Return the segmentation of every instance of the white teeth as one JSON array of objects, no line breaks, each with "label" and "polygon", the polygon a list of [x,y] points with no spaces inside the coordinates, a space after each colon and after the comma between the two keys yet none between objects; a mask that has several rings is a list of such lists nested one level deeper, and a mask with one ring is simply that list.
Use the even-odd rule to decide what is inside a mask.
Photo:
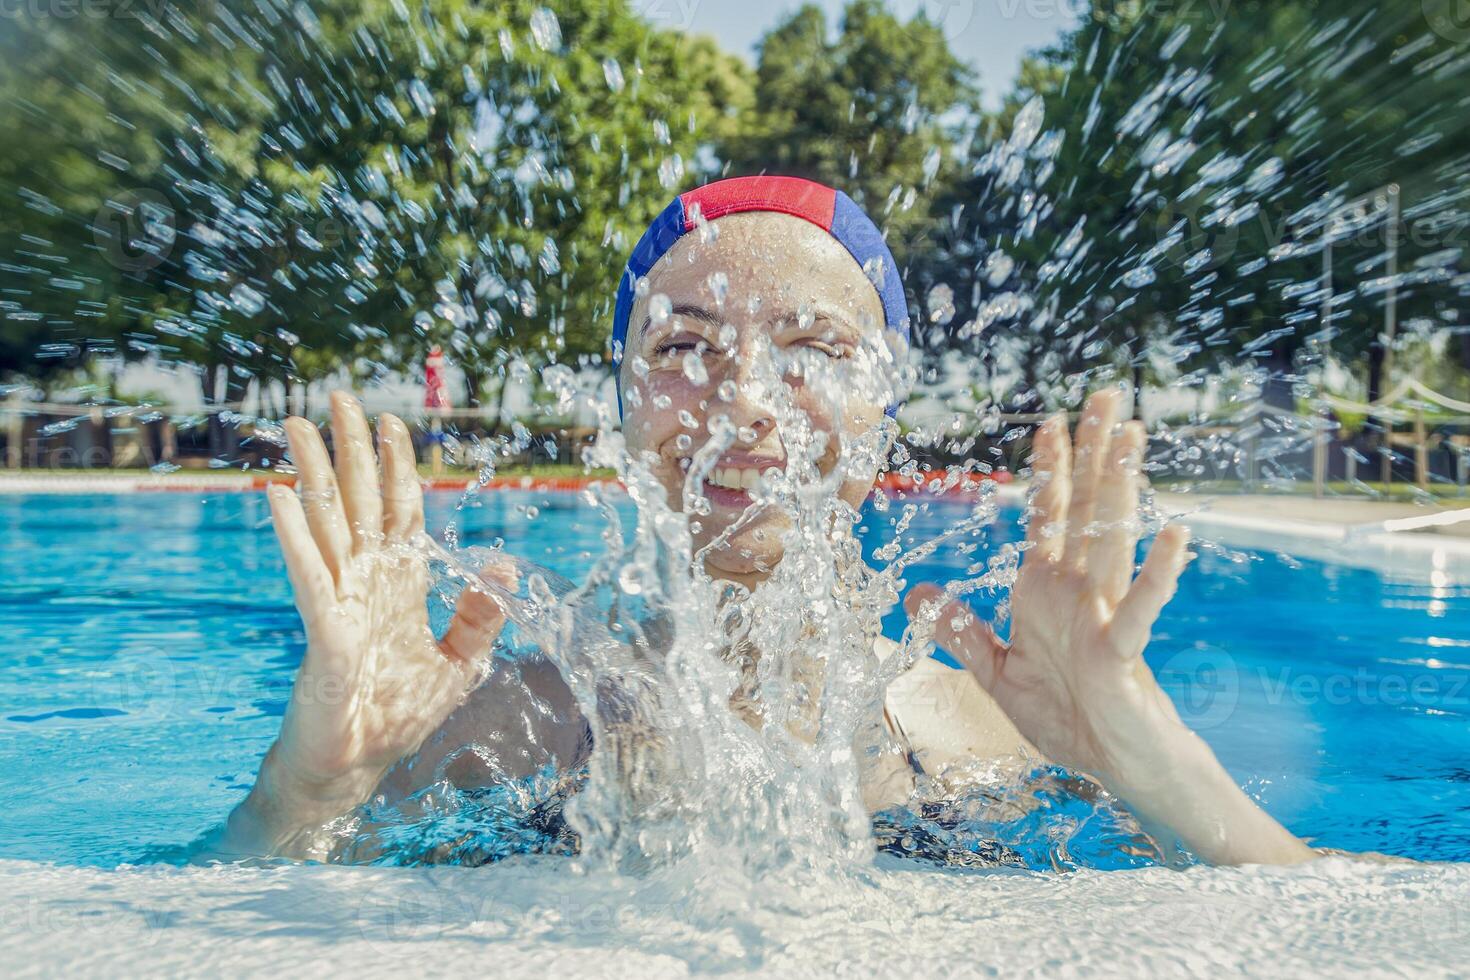
[{"label": "white teeth", "polygon": [[752,468],[726,467],[713,469],[707,479],[711,485],[734,490],[750,490],[755,489],[761,478],[761,472]]}]

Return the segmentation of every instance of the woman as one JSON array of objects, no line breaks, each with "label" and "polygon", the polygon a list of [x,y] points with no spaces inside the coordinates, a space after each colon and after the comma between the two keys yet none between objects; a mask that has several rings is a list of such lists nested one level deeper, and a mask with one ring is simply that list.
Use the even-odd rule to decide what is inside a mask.
[{"label": "woman", "polygon": [[[844,194],[801,180],[760,176],[718,182],[677,198],[641,239],[620,286],[613,342],[626,447],[688,518],[695,553],[709,577],[757,591],[783,561],[791,518],[759,489],[797,469],[856,510],[871,490],[884,453],[867,451],[897,399],[893,379],[907,329],[898,272],[876,228]],[[1178,525],[1163,529],[1134,576],[1143,428],[1122,418],[1120,393],[1106,390],[1089,398],[1072,440],[1061,414],[1037,431],[1028,547],[1012,595],[1013,625],[1009,645],[935,586],[916,587],[904,602],[911,619],[968,668],[960,672],[925,658],[888,686],[884,714],[915,766],[931,771],[962,760],[1037,755],[1092,776],[1142,818],[1213,863],[1293,863],[1316,853],[1251,802],[1200,739],[1184,726],[1140,656],[1186,561],[1187,535]],[[437,641],[426,622],[426,562],[401,544],[423,530],[422,498],[408,429],[391,414],[379,417],[377,466],[367,422],[356,401],[338,392],[331,404],[336,473],[316,428],[298,417],[285,424],[302,492],[272,486],[269,501],[307,639],[307,649],[279,735],[247,799],[231,814],[220,852],[321,857],[317,828],[370,799],[386,783],[401,793],[423,784],[445,753],[436,748],[432,766],[412,758],[420,748],[491,739],[455,782],[502,779],[576,763],[584,749],[585,725],[555,668],[482,670],[505,619],[488,593],[466,588],[447,633]],[[872,809],[893,804],[892,772],[876,772],[862,790]]]}]

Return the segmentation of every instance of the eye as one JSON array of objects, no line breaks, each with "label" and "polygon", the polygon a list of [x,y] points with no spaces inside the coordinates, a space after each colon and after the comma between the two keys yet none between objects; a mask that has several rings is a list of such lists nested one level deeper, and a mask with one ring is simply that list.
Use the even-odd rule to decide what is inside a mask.
[{"label": "eye", "polygon": [[798,348],[815,350],[830,358],[837,359],[845,359],[851,357],[853,352],[850,346],[842,342],[829,342],[816,338],[805,338],[795,343]]},{"label": "eye", "polygon": [[685,335],[681,335],[661,341],[655,348],[655,355],[662,358],[679,357],[691,352],[698,353],[701,357],[710,350],[708,344],[701,339]]}]

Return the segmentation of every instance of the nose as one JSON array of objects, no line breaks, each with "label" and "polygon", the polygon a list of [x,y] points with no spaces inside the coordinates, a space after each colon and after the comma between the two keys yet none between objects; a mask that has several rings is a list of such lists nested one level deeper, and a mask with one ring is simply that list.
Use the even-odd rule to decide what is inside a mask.
[{"label": "nose", "polygon": [[[760,360],[769,357],[769,351],[762,338],[748,334],[742,338],[733,353],[720,358],[720,375],[711,400],[710,416],[725,415],[744,437],[740,440],[751,444],[758,443],[775,428],[775,415],[768,378],[772,377],[771,364],[761,365]],[[753,431],[755,438],[748,438]]]}]

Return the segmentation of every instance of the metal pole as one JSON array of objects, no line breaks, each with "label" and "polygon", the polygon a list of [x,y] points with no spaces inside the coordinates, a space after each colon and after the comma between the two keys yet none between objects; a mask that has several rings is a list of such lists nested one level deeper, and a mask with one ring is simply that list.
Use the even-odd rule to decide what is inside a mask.
[{"label": "metal pole", "polygon": [[25,415],[21,391],[15,391],[8,400],[7,419],[6,467],[19,469],[23,464],[23,451]]},{"label": "metal pole", "polygon": [[[1391,184],[1386,187],[1387,207],[1388,215],[1386,225],[1387,280],[1388,284],[1385,302],[1383,384],[1385,392],[1393,390],[1392,374],[1394,343],[1396,332],[1396,280],[1398,265],[1398,234],[1400,218],[1400,190],[1398,184]],[[1384,491],[1388,492],[1392,477],[1392,446],[1393,426],[1392,419],[1386,417],[1384,421],[1384,444],[1381,459],[1381,481],[1384,485]]]},{"label": "metal pole", "polygon": [[1326,468],[1328,447],[1327,440],[1328,418],[1320,409],[1313,420],[1315,430],[1313,444],[1313,472],[1314,496],[1319,499],[1325,497]]},{"label": "metal pole", "polygon": [[[1313,448],[1313,475],[1314,497],[1320,499],[1325,496],[1327,453],[1327,419],[1325,411],[1320,406],[1313,420],[1314,429]],[[1324,338],[1331,321],[1333,308],[1332,247],[1324,225],[1323,268],[1322,330]]]},{"label": "metal pole", "polygon": [[1422,490],[1428,490],[1428,460],[1427,437],[1422,405],[1416,408],[1414,423],[1415,451],[1415,471],[1416,485]]}]

